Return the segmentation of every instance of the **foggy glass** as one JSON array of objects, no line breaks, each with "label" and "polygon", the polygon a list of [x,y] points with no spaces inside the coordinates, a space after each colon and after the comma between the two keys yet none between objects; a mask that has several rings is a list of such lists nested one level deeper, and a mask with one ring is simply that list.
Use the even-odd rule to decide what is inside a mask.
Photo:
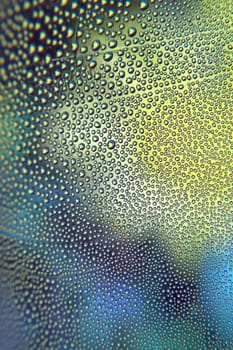
[{"label": "foggy glass", "polygon": [[233,40],[233,0],[119,0],[2,0],[0,4],[0,350],[225,350],[233,350],[233,303],[232,190]]}]

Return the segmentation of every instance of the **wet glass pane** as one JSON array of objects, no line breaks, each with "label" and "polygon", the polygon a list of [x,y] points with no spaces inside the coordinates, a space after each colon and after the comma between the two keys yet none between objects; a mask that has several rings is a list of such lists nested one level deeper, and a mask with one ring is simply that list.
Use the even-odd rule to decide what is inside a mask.
[{"label": "wet glass pane", "polygon": [[232,240],[233,188],[232,183],[233,49],[233,4],[231,0],[14,0],[1,0],[0,5],[0,350],[233,350],[233,244]]}]

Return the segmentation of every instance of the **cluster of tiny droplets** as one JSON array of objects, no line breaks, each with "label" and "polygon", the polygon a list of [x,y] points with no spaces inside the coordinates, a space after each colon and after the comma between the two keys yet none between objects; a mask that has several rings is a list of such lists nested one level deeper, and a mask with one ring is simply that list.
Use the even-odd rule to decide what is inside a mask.
[{"label": "cluster of tiny droplets", "polygon": [[[10,0],[2,0],[0,6],[0,257],[0,302],[1,308],[0,349],[45,350],[156,350],[233,349],[233,327],[211,293],[205,271],[210,268],[215,277],[222,274],[213,267],[202,268],[209,256],[230,249],[232,229],[232,148],[233,83],[232,0],[134,0],[75,0]],[[225,288],[232,292],[232,279]]]}]

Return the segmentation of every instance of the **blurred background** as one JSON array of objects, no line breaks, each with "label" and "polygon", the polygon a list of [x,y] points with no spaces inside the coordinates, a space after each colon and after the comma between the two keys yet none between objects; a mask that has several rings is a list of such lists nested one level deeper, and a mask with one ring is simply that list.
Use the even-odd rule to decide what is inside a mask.
[{"label": "blurred background", "polygon": [[131,0],[114,1],[110,0],[58,0],[2,0],[0,6],[0,281],[0,350],[50,349],[101,350],[131,349],[136,350],[229,350],[233,349],[232,204],[232,123],[233,107],[232,38],[233,0]]}]

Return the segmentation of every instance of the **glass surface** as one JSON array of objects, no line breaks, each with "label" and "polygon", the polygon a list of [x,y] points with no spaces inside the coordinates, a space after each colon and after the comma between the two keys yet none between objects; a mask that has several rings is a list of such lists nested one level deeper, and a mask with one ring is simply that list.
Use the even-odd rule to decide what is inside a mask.
[{"label": "glass surface", "polygon": [[1,0],[0,5],[0,350],[233,350],[233,244],[232,240],[233,188],[232,184],[233,48],[233,0],[121,0]]}]

